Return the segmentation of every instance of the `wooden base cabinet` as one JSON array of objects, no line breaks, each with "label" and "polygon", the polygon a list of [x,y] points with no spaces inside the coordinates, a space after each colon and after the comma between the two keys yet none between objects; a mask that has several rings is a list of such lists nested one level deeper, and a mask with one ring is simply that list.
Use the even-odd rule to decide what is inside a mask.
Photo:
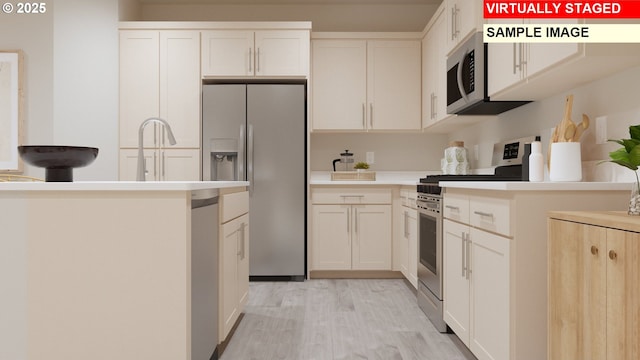
[{"label": "wooden base cabinet", "polygon": [[551,213],[549,221],[549,315],[548,347],[550,360],[571,359],[589,359],[628,360],[640,358],[640,260],[640,221],[625,214],[576,213]]}]

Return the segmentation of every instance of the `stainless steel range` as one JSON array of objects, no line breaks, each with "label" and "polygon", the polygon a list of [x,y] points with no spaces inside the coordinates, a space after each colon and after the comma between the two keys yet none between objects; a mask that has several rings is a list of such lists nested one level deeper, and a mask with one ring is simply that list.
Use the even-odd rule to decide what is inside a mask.
[{"label": "stainless steel range", "polygon": [[443,243],[442,228],[443,224],[442,215],[442,189],[439,184],[440,181],[523,181],[522,161],[525,144],[533,141],[536,137],[526,137],[494,145],[492,164],[496,166],[494,174],[450,175],[433,175],[420,179],[420,183],[417,187],[417,206],[419,214],[419,234],[418,251],[419,255],[418,270],[418,304],[439,332],[444,332],[448,330],[443,318],[443,295]]}]

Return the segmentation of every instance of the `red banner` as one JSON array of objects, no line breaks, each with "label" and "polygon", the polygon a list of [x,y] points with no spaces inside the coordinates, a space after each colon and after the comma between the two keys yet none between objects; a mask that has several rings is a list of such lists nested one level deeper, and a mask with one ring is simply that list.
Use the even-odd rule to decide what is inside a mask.
[{"label": "red banner", "polygon": [[556,1],[529,1],[517,0],[513,1],[501,0],[483,0],[483,6],[484,18],[598,18],[623,19],[640,18],[640,0],[612,1],[595,1],[591,0],[581,1],[568,1],[564,0]]}]

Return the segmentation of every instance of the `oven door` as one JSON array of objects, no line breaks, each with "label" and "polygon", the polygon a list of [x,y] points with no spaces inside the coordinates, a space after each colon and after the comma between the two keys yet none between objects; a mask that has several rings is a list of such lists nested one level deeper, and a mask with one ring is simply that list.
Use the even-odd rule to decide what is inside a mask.
[{"label": "oven door", "polygon": [[430,210],[419,208],[419,248],[418,279],[440,300],[442,300],[442,258],[443,254],[442,241],[442,219],[441,214]]}]

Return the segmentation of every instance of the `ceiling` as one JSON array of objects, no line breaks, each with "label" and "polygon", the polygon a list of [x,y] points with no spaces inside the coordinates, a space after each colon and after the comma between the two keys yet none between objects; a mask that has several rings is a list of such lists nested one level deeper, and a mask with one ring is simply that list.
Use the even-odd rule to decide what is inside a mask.
[{"label": "ceiling", "polygon": [[219,5],[235,5],[239,4],[248,5],[279,5],[283,4],[290,5],[307,5],[311,4],[318,5],[330,4],[335,5],[378,5],[382,4],[387,5],[425,4],[440,4],[443,0],[137,0],[143,4],[173,4],[177,5],[196,4]]},{"label": "ceiling", "polygon": [[126,18],[127,21],[141,20],[146,21],[312,21],[314,31],[359,32],[419,32],[423,30],[431,17],[443,0],[125,0],[138,4],[141,10],[139,18]]}]

